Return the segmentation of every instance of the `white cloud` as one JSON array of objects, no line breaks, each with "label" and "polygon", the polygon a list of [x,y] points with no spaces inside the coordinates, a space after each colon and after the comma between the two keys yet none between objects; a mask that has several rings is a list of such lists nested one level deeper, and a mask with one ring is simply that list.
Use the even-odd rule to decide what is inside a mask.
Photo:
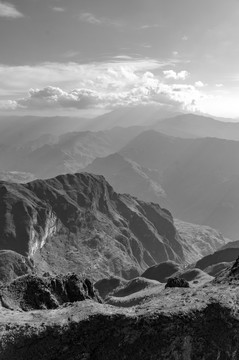
[{"label": "white cloud", "polygon": [[173,70],[167,70],[163,71],[163,73],[164,74],[166,79],[183,80],[184,80],[190,75],[188,71],[184,70],[177,73]]},{"label": "white cloud", "polygon": [[6,2],[1,2],[0,0],[0,17],[15,18],[20,18],[24,16],[21,12],[19,12],[13,4]]},{"label": "white cloud", "polygon": [[104,63],[97,63],[81,64],[73,62],[61,63],[44,63],[33,66],[14,66],[0,65],[0,99],[2,94],[7,94],[13,99],[23,96],[31,88],[43,88],[48,86],[49,84],[55,87],[60,87],[69,90],[74,88],[78,88],[92,86],[96,87],[109,86],[113,88],[124,84],[135,74],[140,74],[146,71],[151,71],[170,64],[151,59],[118,59],[114,58],[113,61],[109,61]]},{"label": "white cloud", "polygon": [[223,87],[224,85],[221,83],[214,85],[219,88]]},{"label": "white cloud", "polygon": [[80,22],[81,21],[94,25],[103,25],[117,27],[121,27],[122,25],[119,21],[115,21],[104,17],[98,17],[91,13],[86,12],[79,15]]},{"label": "white cloud", "polygon": [[113,59],[122,60],[132,60],[134,59],[130,56],[126,55],[118,55],[113,57],[115,58]]},{"label": "white cloud", "polygon": [[0,110],[15,110],[18,106],[17,102],[16,101],[6,100],[0,100]]},{"label": "white cloud", "polygon": [[174,51],[172,52],[173,56],[175,56],[179,55],[178,51]]},{"label": "white cloud", "polygon": [[[196,108],[198,100],[202,98],[202,93],[194,85],[172,84],[170,79],[183,80],[189,75],[186,71],[177,72],[167,73],[164,81],[153,73],[159,69],[170,64],[150,59],[134,60],[121,55],[106,63],[79,64],[71,62],[66,64],[54,63],[46,63],[34,67],[26,66],[12,67],[0,66],[0,100],[2,95],[1,109],[36,110],[53,109],[111,109],[123,106],[129,106],[155,103],[169,107],[175,110],[184,109],[192,111]],[[9,95],[6,101],[6,94]]]},{"label": "white cloud", "polygon": [[144,29],[143,30],[145,29],[156,28],[162,27],[158,24],[148,24],[140,26],[140,29]]},{"label": "white cloud", "polygon": [[204,87],[207,85],[205,84],[201,81],[196,81],[195,83],[195,87]]},{"label": "white cloud", "polygon": [[57,12],[65,12],[65,9],[61,7],[53,7],[52,9]]},{"label": "white cloud", "polygon": [[80,16],[80,20],[86,22],[87,22],[91,24],[97,25],[102,24],[103,20],[98,18],[91,13],[82,13]]}]

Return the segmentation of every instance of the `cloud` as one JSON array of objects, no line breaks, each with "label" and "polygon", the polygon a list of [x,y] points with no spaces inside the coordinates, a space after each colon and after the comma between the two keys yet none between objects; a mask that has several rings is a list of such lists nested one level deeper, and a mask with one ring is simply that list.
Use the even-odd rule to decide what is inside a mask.
[{"label": "cloud", "polygon": [[121,27],[122,25],[120,22],[116,21],[103,17],[98,17],[91,13],[86,12],[81,14],[80,15],[79,17],[80,21],[88,23],[94,25],[104,25],[108,26]]},{"label": "cloud", "polygon": [[86,22],[87,22],[91,24],[98,25],[103,23],[103,20],[96,17],[91,13],[82,13],[80,16],[80,20]]},{"label": "cloud", "polygon": [[65,12],[65,9],[61,7],[53,7],[52,9],[56,12]]},{"label": "cloud", "polygon": [[195,87],[204,87],[207,85],[205,84],[201,81],[196,81],[195,83]]},{"label": "cloud", "polygon": [[140,77],[135,74],[125,74],[125,84],[120,86],[115,84],[120,84],[122,75],[110,72],[116,81],[114,85],[109,80],[107,88],[103,83],[103,79],[98,79],[98,82],[101,81],[101,86],[80,88],[67,91],[57,87],[50,86],[40,89],[30,89],[28,96],[17,100],[11,104],[12,107],[25,110],[40,109],[55,109],[59,108],[82,109],[105,109],[110,110],[116,108],[127,106],[131,106],[143,104],[159,104],[162,106],[170,107],[175,110],[184,109],[192,112],[196,107],[197,100],[202,96],[198,90],[194,87],[189,85],[170,85],[162,83],[150,72],[146,72]]},{"label": "cloud", "polygon": [[187,41],[189,38],[188,36],[184,35],[182,38],[183,41]]},{"label": "cloud", "polygon": [[14,5],[7,2],[1,2],[0,0],[0,17],[13,18],[21,18],[25,16],[20,12],[18,11]]},{"label": "cloud", "polygon": [[[1,94],[5,94],[14,99],[23,96],[31,88],[43,88],[48,86],[49,84],[55,87],[60,87],[68,90],[75,88],[92,86],[97,87],[117,87],[127,83],[129,78],[134,78],[134,74],[140,74],[146,71],[152,71],[171,64],[168,62],[162,62],[152,59],[120,59],[114,58],[106,62],[82,64],[73,62],[61,63],[43,63],[32,66],[27,65],[23,66],[14,66],[0,65],[0,100]],[[65,54],[69,56],[73,54]]]},{"label": "cloud", "polygon": [[113,59],[116,59],[119,60],[117,59],[122,60],[130,60],[134,59],[130,56],[126,55],[118,55],[113,57],[115,58]]},{"label": "cloud", "polygon": [[145,29],[157,28],[162,27],[158,24],[146,24],[141,26],[140,25],[140,29],[146,30]]},{"label": "cloud", "polygon": [[183,80],[184,80],[191,74],[185,70],[181,71],[177,73],[173,70],[167,70],[163,71],[164,74],[166,79]]},{"label": "cloud", "polygon": [[221,83],[214,85],[219,88],[223,87],[224,85]]},{"label": "cloud", "polygon": [[[5,66],[0,66],[0,100],[2,95],[2,102],[0,102],[0,108],[12,110],[25,111],[52,109],[53,111],[57,109],[101,109],[108,110],[125,106],[132,106],[142,104],[158,104],[174,110],[182,109],[192,111],[197,107],[198,100],[203,96],[199,88],[192,85],[180,84],[172,84],[172,78],[176,80],[184,80],[188,72],[182,71],[178,73],[170,71],[162,80],[158,70],[170,64],[150,59],[132,59],[121,55],[114,58],[110,62],[101,63],[79,64],[71,62],[66,64],[54,63],[45,63],[34,67],[28,66],[11,67]],[[5,101],[7,93],[9,98]]]}]

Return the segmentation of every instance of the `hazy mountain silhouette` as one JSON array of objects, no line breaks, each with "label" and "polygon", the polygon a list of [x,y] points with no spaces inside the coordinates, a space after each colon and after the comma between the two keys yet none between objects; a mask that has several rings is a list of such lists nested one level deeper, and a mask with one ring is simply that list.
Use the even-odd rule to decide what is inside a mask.
[{"label": "hazy mountain silhouette", "polygon": [[9,172],[14,171],[30,173],[37,178],[47,178],[65,173],[72,173],[92,162],[96,157],[103,156],[113,153],[118,150],[133,138],[143,131],[143,128],[135,127],[124,129],[119,127],[103,132],[93,132],[89,131],[73,132],[67,133],[54,138],[53,135],[42,135],[38,138],[26,141],[22,143],[19,139],[16,146],[14,139],[10,137],[8,144],[0,144],[1,151],[0,156],[0,165],[1,169]]},{"label": "hazy mountain silhouette", "polygon": [[221,139],[212,138],[192,139],[183,139],[161,134],[151,130],[142,133],[126,145],[120,152],[122,155],[135,161],[141,165],[149,168],[159,170],[161,177],[161,184],[167,195],[170,205],[170,209],[176,217],[189,222],[207,225],[220,230],[226,236],[233,239],[238,239],[239,225],[237,219],[239,208],[239,142]]},{"label": "hazy mountain silhouette", "polygon": [[160,184],[160,177],[158,172],[142,167],[132,160],[126,159],[118,153],[117,153],[101,158],[97,158],[82,171],[84,171],[96,174],[103,175],[106,179],[114,188],[118,193],[127,193],[137,197],[142,200],[152,202],[158,202],[162,206],[167,206],[166,195]]},{"label": "hazy mountain silhouette", "polygon": [[152,128],[163,133],[174,136],[179,137],[187,138],[200,137],[213,137],[226,139],[233,140],[239,140],[239,123],[226,121],[222,121],[216,120],[210,117],[193,114],[182,114],[175,117],[169,118],[165,120],[161,121],[155,123]]},{"label": "hazy mountain silhouette", "polygon": [[163,108],[157,105],[139,105],[137,106],[123,107],[112,111],[98,117],[94,119],[87,123],[87,129],[94,131],[110,129],[116,126],[125,127],[138,126],[142,126],[149,127],[153,126],[155,122],[177,115],[178,113],[169,109]]}]

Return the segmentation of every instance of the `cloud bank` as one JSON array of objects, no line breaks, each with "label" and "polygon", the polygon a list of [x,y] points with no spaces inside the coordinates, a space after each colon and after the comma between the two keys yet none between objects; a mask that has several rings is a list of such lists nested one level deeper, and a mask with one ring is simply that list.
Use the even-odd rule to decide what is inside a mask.
[{"label": "cloud bank", "polygon": [[11,18],[22,18],[24,15],[16,9],[16,8],[13,4],[6,2],[1,2],[0,0],[0,17]]},{"label": "cloud bank", "polygon": [[[73,63],[63,64],[49,63],[33,67],[0,67],[0,74],[2,81],[0,88],[0,94],[15,92],[14,98],[0,102],[0,108],[24,110],[65,109],[102,109],[109,110],[125,106],[132,106],[142,104],[157,104],[177,110],[182,110],[194,111],[197,107],[197,103],[203,96],[199,88],[193,85],[181,84],[172,84],[172,80],[185,80],[188,74],[185,70],[177,73],[172,70],[164,71],[160,69],[170,64],[148,59],[135,60],[124,59],[120,56],[113,61],[106,63],[79,64]],[[24,82],[25,89],[21,88]]]}]

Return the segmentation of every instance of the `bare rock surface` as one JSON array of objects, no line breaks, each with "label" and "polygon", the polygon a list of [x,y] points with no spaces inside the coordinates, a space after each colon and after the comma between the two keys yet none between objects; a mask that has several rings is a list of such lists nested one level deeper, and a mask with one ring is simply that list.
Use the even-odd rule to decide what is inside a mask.
[{"label": "bare rock surface", "polygon": [[165,287],[166,288],[170,287],[171,288],[179,287],[180,288],[188,288],[189,286],[189,285],[188,281],[182,278],[178,277],[172,277],[168,279],[166,284]]},{"label": "bare rock surface", "polygon": [[39,277],[32,275],[26,275],[19,277],[7,285],[2,287],[0,290],[0,297],[2,306],[11,310],[22,310],[27,311],[41,309],[55,309],[64,304],[89,299],[102,302],[94,288],[93,285],[89,279],[82,279],[75,274],[64,275]]}]

